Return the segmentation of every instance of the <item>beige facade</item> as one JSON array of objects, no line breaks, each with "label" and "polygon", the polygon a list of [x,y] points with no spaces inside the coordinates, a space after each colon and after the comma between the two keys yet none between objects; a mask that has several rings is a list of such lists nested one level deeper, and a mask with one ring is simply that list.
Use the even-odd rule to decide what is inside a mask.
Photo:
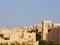
[{"label": "beige facade", "polygon": [[42,31],[43,36],[43,40],[49,40],[55,42],[60,43],[60,24],[52,24],[51,21],[43,21],[42,23],[43,27],[42,25],[43,29],[42,28],[43,33]]},{"label": "beige facade", "polygon": [[60,27],[60,24],[53,24],[53,27]]},{"label": "beige facade", "polygon": [[[44,20],[44,22],[43,20],[41,24],[35,24],[31,26],[25,26],[21,28],[17,27],[12,28],[14,29],[9,29],[4,27],[0,27],[0,38],[0,42],[6,42],[11,43],[9,42],[17,41],[21,43],[24,42],[28,42],[32,43],[33,41],[34,45],[38,45],[38,41],[35,39],[37,38],[36,33],[40,35],[38,36],[42,36],[40,37],[38,37],[44,40],[49,40],[54,41],[60,43],[60,24],[52,24],[51,21],[47,20]],[[8,38],[8,40],[4,40],[7,38]],[[2,34],[3,36],[2,38],[1,36]],[[38,39],[38,40],[39,40],[40,39]]]},{"label": "beige facade", "polygon": [[51,25],[51,21],[45,21],[45,19],[42,23],[42,27],[43,29],[42,30],[43,40],[47,40],[48,28],[51,27],[52,23]]},{"label": "beige facade", "polygon": [[[29,33],[26,31],[24,31],[28,29],[24,27],[25,28],[20,29],[18,28],[14,28],[11,30],[9,30],[4,28],[3,30],[0,30],[0,42],[8,42],[8,43],[16,41],[20,42],[22,45],[22,42],[28,42],[32,43],[32,41],[35,45],[38,45],[38,42],[36,40],[36,33]],[[1,29],[2,29],[2,28],[1,27]],[[4,37],[1,37],[2,36]],[[8,40],[5,40],[6,39]],[[35,42],[36,43],[34,43],[34,42]]]},{"label": "beige facade", "polygon": [[49,30],[48,35],[48,40],[53,41],[59,43],[60,43],[60,27],[55,28],[57,27],[53,27]]}]

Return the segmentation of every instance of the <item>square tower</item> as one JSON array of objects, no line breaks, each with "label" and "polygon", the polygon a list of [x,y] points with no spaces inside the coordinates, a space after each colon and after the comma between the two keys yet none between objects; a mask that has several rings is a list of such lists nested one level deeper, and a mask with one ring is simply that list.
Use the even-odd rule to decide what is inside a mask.
[{"label": "square tower", "polygon": [[47,39],[48,29],[48,28],[52,26],[51,23],[51,21],[47,21],[45,20],[43,21],[42,22],[42,39],[45,40]]}]

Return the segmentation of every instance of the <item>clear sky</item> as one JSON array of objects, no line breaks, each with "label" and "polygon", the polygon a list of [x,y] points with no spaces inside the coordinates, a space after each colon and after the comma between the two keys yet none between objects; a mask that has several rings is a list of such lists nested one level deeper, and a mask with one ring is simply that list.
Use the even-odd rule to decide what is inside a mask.
[{"label": "clear sky", "polygon": [[42,20],[50,20],[54,23],[60,23],[60,0],[0,0],[0,27],[3,26],[10,28],[15,27],[21,27],[25,25],[30,25],[37,24],[41,23]]}]

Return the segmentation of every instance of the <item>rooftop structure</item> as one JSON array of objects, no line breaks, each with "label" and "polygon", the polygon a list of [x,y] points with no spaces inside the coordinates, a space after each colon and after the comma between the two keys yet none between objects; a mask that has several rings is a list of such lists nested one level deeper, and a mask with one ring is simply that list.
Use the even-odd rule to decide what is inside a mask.
[{"label": "rooftop structure", "polygon": [[[22,43],[27,41],[28,42],[32,43],[33,41],[34,45],[38,45],[38,41],[41,39],[44,40],[48,40],[54,41],[60,43],[60,32],[59,34],[60,30],[60,24],[52,24],[51,21],[47,20],[49,21],[45,20],[44,21],[43,20],[41,24],[35,24],[31,26],[25,26],[21,28],[16,27],[12,29],[9,29],[4,27],[0,27],[0,42],[6,42],[11,43],[9,42],[17,41],[21,43],[22,45]],[[52,39],[53,39],[54,40],[52,40]],[[35,43],[34,44],[34,42],[35,42]]]}]

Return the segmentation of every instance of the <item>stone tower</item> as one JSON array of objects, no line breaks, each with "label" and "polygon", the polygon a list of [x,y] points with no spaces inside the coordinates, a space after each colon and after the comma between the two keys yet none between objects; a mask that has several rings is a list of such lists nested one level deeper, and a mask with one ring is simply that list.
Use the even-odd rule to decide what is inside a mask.
[{"label": "stone tower", "polygon": [[46,20],[42,21],[42,39],[45,40],[47,39],[48,29],[50,26],[51,28],[51,21],[47,21]]}]

